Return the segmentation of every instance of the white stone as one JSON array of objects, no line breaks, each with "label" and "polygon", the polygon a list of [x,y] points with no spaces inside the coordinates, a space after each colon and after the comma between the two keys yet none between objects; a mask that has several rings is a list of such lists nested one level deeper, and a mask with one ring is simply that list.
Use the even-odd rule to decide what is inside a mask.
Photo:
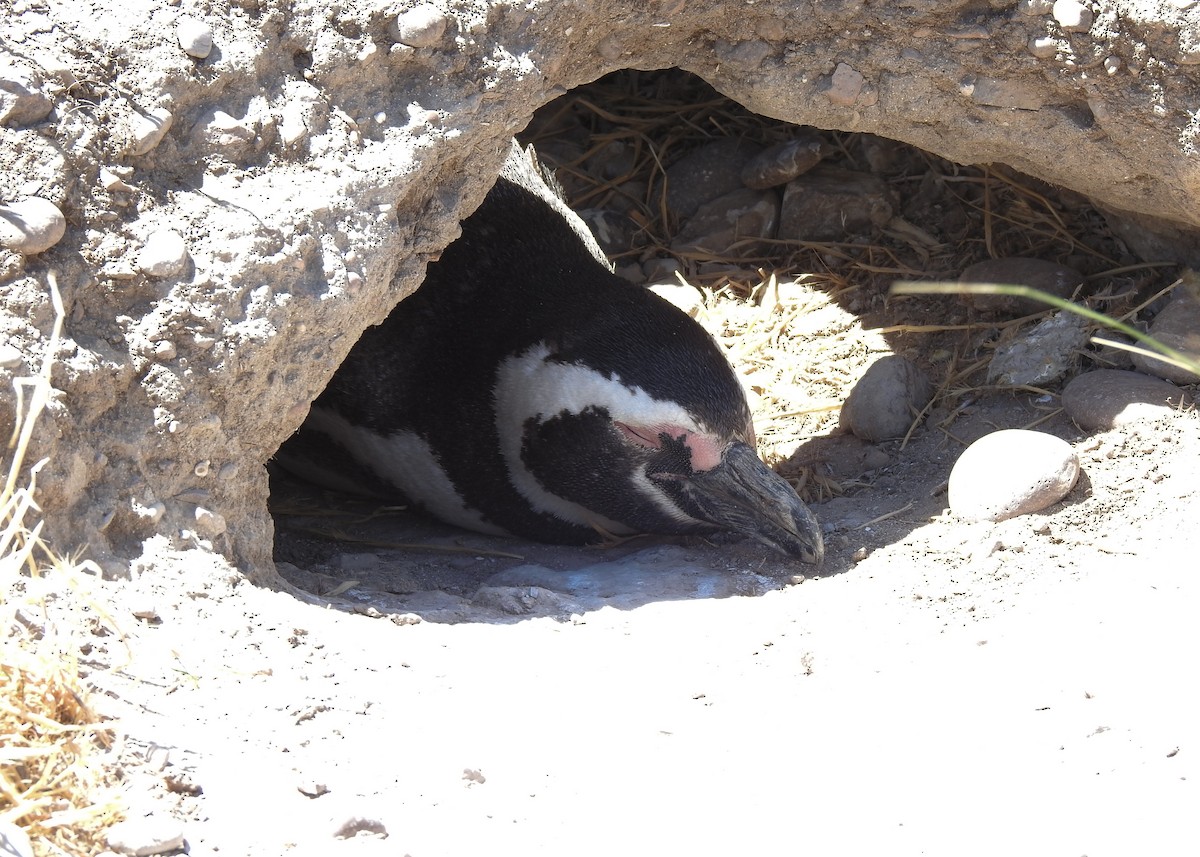
[{"label": "white stone", "polygon": [[199,59],[206,59],[213,49],[213,33],[211,27],[203,21],[191,16],[182,16],[176,24],[177,37],[181,47],[189,56]]},{"label": "white stone", "polygon": [[19,65],[7,56],[0,56],[0,124],[12,126],[32,125],[46,117],[52,109],[52,104],[43,91],[41,77],[32,69]]},{"label": "white stone", "polygon": [[184,836],[182,826],[176,821],[165,817],[149,816],[140,818],[134,818],[115,823],[107,832],[107,841],[110,848],[119,853],[136,857],[145,857],[177,850],[184,846]]},{"label": "white stone", "polygon": [[441,9],[431,4],[421,4],[399,15],[396,21],[396,38],[400,43],[413,47],[435,47],[440,43],[448,24],[447,16]]},{"label": "white stone", "polygon": [[168,109],[159,107],[152,110],[147,114],[136,114],[131,121],[132,151],[133,155],[143,155],[154,149],[160,142],[172,125],[174,116]]},{"label": "white stone", "polygon": [[1066,32],[1087,32],[1091,27],[1093,20],[1093,12],[1089,7],[1077,0],[1056,0],[1053,6],[1052,13],[1059,26]]},{"label": "white stone", "polygon": [[1029,52],[1036,57],[1045,59],[1053,57],[1057,54],[1059,47],[1057,39],[1047,36],[1032,38],[1028,44]]},{"label": "white stone", "polygon": [[130,185],[114,172],[106,168],[101,168],[99,173],[101,185],[108,192],[132,192],[137,189]]},{"label": "white stone", "polygon": [[138,257],[137,263],[140,270],[147,275],[157,277],[167,277],[177,275],[184,269],[189,257],[185,240],[179,232],[168,229],[154,232],[148,238]]},{"label": "white stone", "polygon": [[14,368],[20,365],[23,360],[22,352],[17,348],[9,343],[2,343],[0,346],[0,368]]},{"label": "white stone", "polygon": [[223,515],[200,506],[196,506],[194,513],[197,531],[209,538],[220,535],[226,531],[227,525]]},{"label": "white stone", "polygon": [[40,253],[55,245],[65,235],[66,223],[64,215],[54,203],[40,197],[29,197],[9,205],[0,205],[0,245],[16,252],[28,255]]},{"label": "white stone", "polygon": [[1000,521],[1042,509],[1060,500],[1073,488],[1081,471],[1075,451],[1067,442],[1046,433],[1020,429],[1008,429],[991,433],[971,444],[962,454],[952,469],[948,489],[950,508],[958,517],[972,521]]},{"label": "white stone", "polygon": [[304,140],[310,134],[306,118],[311,109],[304,103],[290,102],[281,109],[281,119],[279,128],[281,141],[285,147],[292,147]]}]

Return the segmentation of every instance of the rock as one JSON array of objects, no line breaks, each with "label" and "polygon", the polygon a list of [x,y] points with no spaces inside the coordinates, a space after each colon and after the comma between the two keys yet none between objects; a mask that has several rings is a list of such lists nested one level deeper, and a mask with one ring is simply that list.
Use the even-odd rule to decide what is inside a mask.
[{"label": "rock", "polygon": [[1086,345],[1088,337],[1087,323],[1079,316],[1066,310],[1045,319],[1030,329],[1022,332],[1014,339],[996,347],[988,369],[988,381],[1009,385],[1042,385],[1063,378],[1077,362],[1080,350]]},{"label": "rock", "polygon": [[19,127],[35,124],[45,118],[51,112],[52,104],[42,90],[43,82],[37,71],[29,67],[17,64],[7,55],[0,55],[0,125]]},{"label": "rock", "polygon": [[334,829],[333,836],[338,839],[369,838],[385,839],[388,835],[387,829],[384,823],[378,819],[360,816],[351,816],[336,824]]},{"label": "rock", "polygon": [[[1200,299],[1181,293],[1155,317],[1148,330],[1149,335],[1164,345],[1181,353],[1195,361],[1200,362]],[[1144,372],[1177,384],[1192,384],[1200,382],[1200,375],[1187,369],[1135,353],[1132,358],[1135,367]]]},{"label": "rock", "polygon": [[787,185],[783,199],[778,236],[785,240],[820,242],[825,241],[843,241],[857,235],[868,234],[886,225],[893,215],[894,207],[886,184],[876,176],[825,165],[820,165]]},{"label": "rock", "polygon": [[137,267],[146,275],[161,278],[175,276],[182,272],[188,261],[189,256],[185,240],[179,232],[169,229],[152,232],[137,258]]},{"label": "rock", "polygon": [[[1046,260],[1023,257],[1005,257],[978,262],[964,269],[959,277],[959,282],[965,284],[991,284],[1027,286],[1062,299],[1069,299],[1083,280],[1082,275],[1074,269]],[[963,300],[980,311],[1017,315],[1026,315],[1049,309],[1050,305],[1037,299],[998,294],[964,293]]]},{"label": "rock", "polygon": [[1186,393],[1168,381],[1127,370],[1100,369],[1083,374],[1071,380],[1063,390],[1062,403],[1068,415],[1084,431],[1102,431],[1136,422],[1160,419],[1189,404],[1191,399]]},{"label": "rock", "polygon": [[8,205],[0,205],[0,246],[25,255],[33,255],[43,252],[58,243],[65,234],[66,218],[54,203],[39,197],[28,197]]},{"label": "rock", "polygon": [[865,83],[865,79],[862,73],[845,63],[838,63],[827,83],[822,89],[823,93],[833,104],[844,106],[851,106],[859,99]]},{"label": "rock", "polygon": [[395,38],[402,44],[412,47],[430,48],[438,46],[446,32],[449,22],[447,15],[439,7],[432,4],[421,4],[400,14],[395,21]]},{"label": "rock", "polygon": [[737,138],[728,137],[718,139],[689,153],[666,169],[667,187],[667,205],[672,214],[681,222],[693,216],[702,204],[742,188],[741,173],[747,162],[762,151],[761,147]]},{"label": "rock", "polygon": [[181,48],[191,57],[203,60],[209,56],[214,45],[212,28],[205,22],[192,16],[182,16],[176,24],[176,35]]},{"label": "rock", "polygon": [[185,843],[183,829],[179,822],[170,818],[159,816],[148,816],[124,820],[112,825],[107,832],[107,843],[111,849],[121,854],[139,857],[162,854],[183,848]]},{"label": "rock", "polygon": [[740,176],[744,186],[755,189],[765,189],[783,185],[815,167],[826,154],[828,147],[814,131],[803,131],[791,140],[774,145],[749,160],[742,169]]},{"label": "rock", "polygon": [[131,120],[130,129],[132,139],[131,153],[136,156],[147,154],[157,146],[170,128],[174,118],[173,113],[165,108],[159,107],[144,113],[136,113]]},{"label": "rock", "polygon": [[840,416],[841,425],[863,440],[875,442],[902,437],[906,434],[919,413],[932,398],[933,390],[932,385],[924,371],[909,360],[897,355],[887,355],[876,360],[856,384],[843,405]]},{"label": "rock", "polygon": [[1076,32],[1083,33],[1089,31],[1092,25],[1094,16],[1091,8],[1078,0],[1055,0],[1052,9],[1052,15],[1061,28],[1067,32]]},{"label": "rock", "polygon": [[206,538],[213,538],[222,534],[226,531],[227,524],[223,516],[218,513],[201,506],[196,506],[194,512],[196,531]]},{"label": "rock", "polygon": [[0,368],[6,368],[10,369],[21,365],[23,361],[23,355],[21,351],[10,343],[0,343]]},{"label": "rock", "polygon": [[111,193],[126,193],[135,192],[136,188],[128,184],[121,175],[112,170],[105,168],[101,168],[99,175],[101,186],[107,191]]},{"label": "rock", "polygon": [[1042,509],[1062,499],[1074,487],[1080,472],[1078,459],[1070,444],[1049,434],[1021,429],[1007,429],[994,432],[981,438],[967,448],[955,463],[950,476],[948,490],[951,511],[962,519],[973,521],[1000,521]]},{"label": "rock", "polygon": [[705,203],[690,217],[679,231],[671,246],[674,252],[712,256],[718,258],[762,252],[762,245],[753,239],[774,238],[779,220],[779,199],[775,191],[740,188],[729,193]]}]

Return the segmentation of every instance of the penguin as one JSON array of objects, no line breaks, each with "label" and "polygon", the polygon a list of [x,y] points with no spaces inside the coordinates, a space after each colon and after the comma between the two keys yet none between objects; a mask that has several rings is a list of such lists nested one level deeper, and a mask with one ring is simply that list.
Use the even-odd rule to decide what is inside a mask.
[{"label": "penguin", "polygon": [[610,535],[735,533],[750,536],[801,562],[821,563],[824,551],[820,525],[789,484],[759,460],[746,394],[717,343],[688,315],[648,290],[617,276],[584,223],[566,205],[553,178],[514,140],[496,183],[477,210],[461,223],[461,234],[427,270],[424,283],[377,325],[366,330],[310,410],[300,429],[280,449],[276,460],[294,475],[327,488],[413,504],[445,522],[480,532],[562,544],[587,544]]}]

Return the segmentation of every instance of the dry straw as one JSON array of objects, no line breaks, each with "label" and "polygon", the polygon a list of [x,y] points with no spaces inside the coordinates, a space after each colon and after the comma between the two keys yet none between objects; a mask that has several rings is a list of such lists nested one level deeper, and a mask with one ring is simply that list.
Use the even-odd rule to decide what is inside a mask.
[{"label": "dry straw", "polygon": [[55,555],[41,538],[42,524],[35,499],[36,475],[48,462],[44,458],[25,470],[24,466],[36,422],[51,395],[50,370],[59,346],[65,312],[53,273],[47,280],[56,318],[37,376],[15,379],[17,410],[14,431],[8,447],[7,474],[0,497],[0,779],[0,824],[15,825],[28,832],[38,855],[81,855],[97,853],[102,831],[115,817],[116,807],[109,801],[98,803],[93,798],[105,776],[97,749],[107,742],[107,732],[89,706],[78,673],[76,632],[84,625],[80,616],[66,615],[64,625],[57,620],[69,602],[79,572],[85,569]]}]

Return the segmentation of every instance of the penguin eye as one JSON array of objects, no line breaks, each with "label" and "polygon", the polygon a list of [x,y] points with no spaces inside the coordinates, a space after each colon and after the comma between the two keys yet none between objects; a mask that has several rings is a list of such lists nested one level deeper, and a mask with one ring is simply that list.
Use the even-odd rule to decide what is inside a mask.
[{"label": "penguin eye", "polygon": [[647,448],[661,448],[661,439],[658,432],[650,427],[632,425],[618,421],[614,421],[614,425],[620,430],[627,440],[637,445]]},{"label": "penguin eye", "polygon": [[682,446],[686,449],[690,458],[690,466],[693,471],[701,472],[709,470],[721,463],[724,444],[714,436],[692,431],[679,426],[667,425],[643,425],[614,421],[614,425],[618,428],[627,441],[643,448],[661,450],[669,446]]}]

